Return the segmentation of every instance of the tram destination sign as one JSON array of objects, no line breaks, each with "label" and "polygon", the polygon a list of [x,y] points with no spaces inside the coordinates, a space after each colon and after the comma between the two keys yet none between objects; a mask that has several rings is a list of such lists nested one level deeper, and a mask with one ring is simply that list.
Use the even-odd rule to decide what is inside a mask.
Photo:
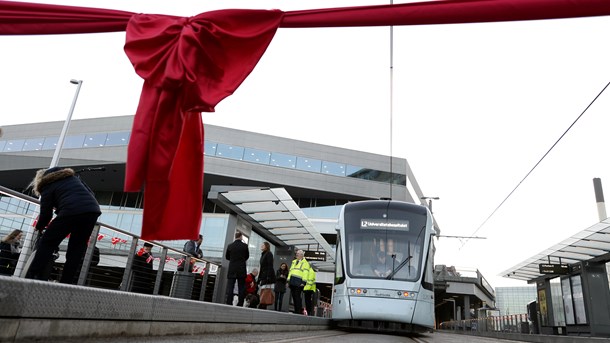
[{"label": "tram destination sign", "polygon": [[304,257],[309,261],[326,261],[326,252],[322,251],[304,251]]},{"label": "tram destination sign", "polygon": [[365,218],[361,219],[360,226],[361,229],[376,230],[386,230],[405,231],[409,231],[409,220],[389,219],[369,219]]},{"label": "tram destination sign", "polygon": [[568,274],[569,272],[569,268],[567,264],[539,264],[539,272],[542,274],[554,274],[561,275]]}]

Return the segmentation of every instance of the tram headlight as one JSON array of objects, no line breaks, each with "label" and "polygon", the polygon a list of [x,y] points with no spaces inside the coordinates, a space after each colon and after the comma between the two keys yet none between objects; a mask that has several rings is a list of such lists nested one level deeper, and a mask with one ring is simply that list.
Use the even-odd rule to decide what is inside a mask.
[{"label": "tram headlight", "polygon": [[355,295],[364,295],[368,293],[368,290],[364,288],[350,288],[349,290],[350,294]]}]

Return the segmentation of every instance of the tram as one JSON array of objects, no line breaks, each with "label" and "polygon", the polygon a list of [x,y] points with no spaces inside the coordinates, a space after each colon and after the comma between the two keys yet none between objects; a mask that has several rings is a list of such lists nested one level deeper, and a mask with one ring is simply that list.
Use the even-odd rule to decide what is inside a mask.
[{"label": "tram", "polygon": [[430,331],[434,326],[433,258],[435,250],[432,238],[436,233],[434,228],[431,214],[427,207],[401,201],[385,200],[373,200],[348,203],[343,206],[338,221],[338,238],[336,252],[336,268],[332,302],[332,321],[340,328],[411,333]]}]

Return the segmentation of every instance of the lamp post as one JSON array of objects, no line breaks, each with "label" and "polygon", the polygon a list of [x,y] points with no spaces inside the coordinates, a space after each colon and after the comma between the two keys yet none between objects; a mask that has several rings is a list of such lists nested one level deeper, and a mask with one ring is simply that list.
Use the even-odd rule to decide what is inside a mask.
[{"label": "lamp post", "polygon": [[[66,120],[65,121],[56,146],[49,169],[50,168],[57,166],[65,137],[69,127],[76,103],[83,81],[79,80],[71,79],[70,83],[78,85]],[[33,229],[27,230],[25,239],[18,262],[15,269],[14,275],[18,275],[21,277],[25,277],[27,272],[25,265],[31,254],[33,243]]]},{"label": "lamp post", "polygon": [[424,200],[428,200],[428,206],[431,213],[433,213],[432,210],[432,200],[438,200],[441,198],[437,197],[422,197],[419,199]]},{"label": "lamp post", "polygon": [[78,85],[69,111],[68,116],[64,124],[58,140],[50,166],[50,168],[57,166],[59,159],[60,153],[63,146],[64,140],[69,127],[74,110],[77,100],[83,81],[79,80],[71,79],[70,83]]}]

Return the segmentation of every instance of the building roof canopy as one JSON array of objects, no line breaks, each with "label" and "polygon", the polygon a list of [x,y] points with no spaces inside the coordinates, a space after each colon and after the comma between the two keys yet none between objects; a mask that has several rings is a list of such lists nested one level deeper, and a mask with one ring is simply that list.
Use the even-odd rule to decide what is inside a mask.
[{"label": "building roof canopy", "polygon": [[536,255],[501,273],[500,276],[532,282],[545,276],[539,272],[539,264],[571,264],[591,260],[598,260],[602,261],[610,260],[610,218],[607,219],[592,226],[549,248]]},{"label": "building roof canopy", "polygon": [[272,236],[276,242],[285,245],[293,245],[297,249],[326,252],[326,261],[309,261],[316,269],[330,271],[334,270],[334,250],[315,228],[284,188],[251,188],[224,186],[212,186],[208,199],[213,201],[235,213],[253,226],[254,230],[266,237]]}]

